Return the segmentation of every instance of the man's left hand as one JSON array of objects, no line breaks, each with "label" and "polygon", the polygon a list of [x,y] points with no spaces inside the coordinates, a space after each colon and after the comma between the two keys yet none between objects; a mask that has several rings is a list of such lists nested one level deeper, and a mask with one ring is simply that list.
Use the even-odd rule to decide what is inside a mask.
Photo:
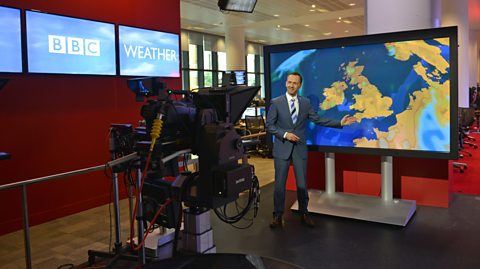
[{"label": "man's left hand", "polygon": [[346,126],[354,123],[357,122],[357,118],[349,115],[345,115],[341,120],[341,124],[342,126]]}]

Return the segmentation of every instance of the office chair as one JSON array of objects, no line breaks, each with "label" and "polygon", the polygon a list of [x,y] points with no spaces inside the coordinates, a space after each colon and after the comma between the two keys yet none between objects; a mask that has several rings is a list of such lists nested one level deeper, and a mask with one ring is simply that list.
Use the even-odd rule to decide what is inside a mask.
[{"label": "office chair", "polygon": [[464,117],[460,120],[461,126],[461,135],[462,135],[464,139],[463,140],[464,145],[467,145],[476,149],[479,146],[469,141],[477,141],[474,137],[469,135],[471,128],[473,125],[475,121],[475,109],[472,107],[468,108],[460,108],[462,109],[464,113]]},{"label": "office chair", "polygon": [[[458,115],[459,119],[458,123],[458,130],[459,134],[458,139],[458,143],[459,159],[464,157],[464,155],[472,156],[472,154],[464,149],[465,136],[464,135],[464,127],[466,123],[467,119],[467,112],[465,108],[459,108]],[[459,169],[461,173],[465,173],[464,172],[468,167],[466,163],[458,162],[452,162],[452,166],[455,168]]]},{"label": "office chair", "polygon": [[[265,127],[265,123],[263,117],[259,115],[260,116],[250,116],[246,115],[245,118],[245,124],[247,135],[252,135],[256,134],[263,133],[266,131]],[[264,158],[268,156],[268,148],[266,145],[265,134],[261,135],[259,135],[256,139],[260,140],[260,143],[256,145],[254,149],[248,150],[249,155],[250,153],[259,155]]]}]

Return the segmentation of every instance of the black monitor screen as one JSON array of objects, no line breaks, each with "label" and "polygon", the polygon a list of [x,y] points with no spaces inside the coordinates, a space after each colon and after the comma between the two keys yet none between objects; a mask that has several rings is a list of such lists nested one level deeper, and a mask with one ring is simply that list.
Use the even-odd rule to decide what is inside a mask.
[{"label": "black monitor screen", "polygon": [[290,72],[299,72],[303,77],[303,82],[298,94],[309,99],[316,112],[323,117],[339,120],[347,114],[357,117],[357,122],[341,129],[329,128],[309,123],[306,131],[308,144],[311,150],[392,156],[425,157],[430,158],[456,158],[458,142],[457,91],[457,27],[442,28],[364,36],[269,46],[265,47],[266,86],[267,100],[285,94],[285,81]]}]

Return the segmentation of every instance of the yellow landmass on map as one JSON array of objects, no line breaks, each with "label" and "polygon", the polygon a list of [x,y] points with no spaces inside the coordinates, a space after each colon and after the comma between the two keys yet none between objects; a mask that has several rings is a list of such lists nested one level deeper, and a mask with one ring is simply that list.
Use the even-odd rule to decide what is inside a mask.
[{"label": "yellow landmass on map", "polygon": [[345,96],[344,97],[344,92],[348,87],[346,83],[342,81],[333,82],[330,88],[325,88],[322,94],[326,97],[324,101],[320,104],[320,108],[323,110],[327,110],[343,103]]},{"label": "yellow landmass on map", "polygon": [[[441,56],[441,52],[440,48],[430,45],[422,40],[413,40],[415,41],[392,42],[384,44],[388,50],[393,53],[394,58],[398,60],[405,61],[409,59],[412,54],[417,55],[430,64],[434,66],[444,75],[447,71],[448,66],[449,68],[449,63]],[[448,38],[438,38],[437,41],[442,44],[446,42],[449,43]]]},{"label": "yellow landmass on map", "polygon": [[451,45],[449,43],[449,38],[435,38],[434,40],[443,45],[447,46]]},{"label": "yellow landmass on map", "polygon": [[366,138],[356,139],[354,142],[356,146],[361,147],[384,148],[411,149],[417,146],[416,134],[418,133],[417,127],[419,123],[421,112],[432,100],[431,91],[424,88],[419,91],[414,92],[412,97],[410,96],[409,108],[401,113],[396,115],[397,123],[389,128],[387,132],[383,132],[377,129],[374,130],[378,139],[374,140],[367,140]]},{"label": "yellow landmass on map", "polygon": [[350,85],[356,85],[361,91],[359,95],[354,95],[355,103],[349,107],[350,109],[360,111],[352,115],[359,121],[364,118],[370,119],[373,118],[390,116],[393,112],[390,108],[392,104],[392,99],[389,97],[383,96],[377,87],[369,82],[368,78],[362,75],[362,71],[364,70],[364,66],[357,66],[358,61],[353,61],[348,64],[345,71],[345,74]]},{"label": "yellow landmass on map", "polygon": [[[413,54],[417,55],[434,66],[436,69],[430,72],[419,62],[413,66],[414,71],[425,80],[428,87],[413,92],[411,96],[408,109],[396,115],[397,123],[389,127],[387,132],[383,132],[377,129],[373,129],[378,139],[369,140],[365,137],[353,140],[357,147],[380,148],[419,149],[416,133],[417,135],[421,116],[427,106],[434,105],[435,116],[442,128],[449,124],[450,112],[449,108],[450,96],[450,80],[441,83],[433,80],[439,80],[440,76],[439,72],[444,74],[449,66],[448,62],[439,54],[441,50],[422,41],[407,42],[387,43],[386,47],[395,51],[395,58],[399,60],[407,60]],[[448,45],[448,38],[440,38],[435,40],[444,45]],[[444,145],[445,150],[449,150],[449,144]]]}]

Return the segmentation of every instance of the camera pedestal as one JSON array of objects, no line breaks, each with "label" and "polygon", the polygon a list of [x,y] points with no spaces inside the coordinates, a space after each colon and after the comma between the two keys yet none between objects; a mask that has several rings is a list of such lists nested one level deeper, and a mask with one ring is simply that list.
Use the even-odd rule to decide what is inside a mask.
[{"label": "camera pedestal", "polygon": [[206,209],[196,209],[188,208],[184,210],[184,230],[182,234],[183,249],[188,252],[199,253],[203,254],[210,253],[216,253],[216,247],[213,240],[213,232],[210,221],[210,210]]}]

